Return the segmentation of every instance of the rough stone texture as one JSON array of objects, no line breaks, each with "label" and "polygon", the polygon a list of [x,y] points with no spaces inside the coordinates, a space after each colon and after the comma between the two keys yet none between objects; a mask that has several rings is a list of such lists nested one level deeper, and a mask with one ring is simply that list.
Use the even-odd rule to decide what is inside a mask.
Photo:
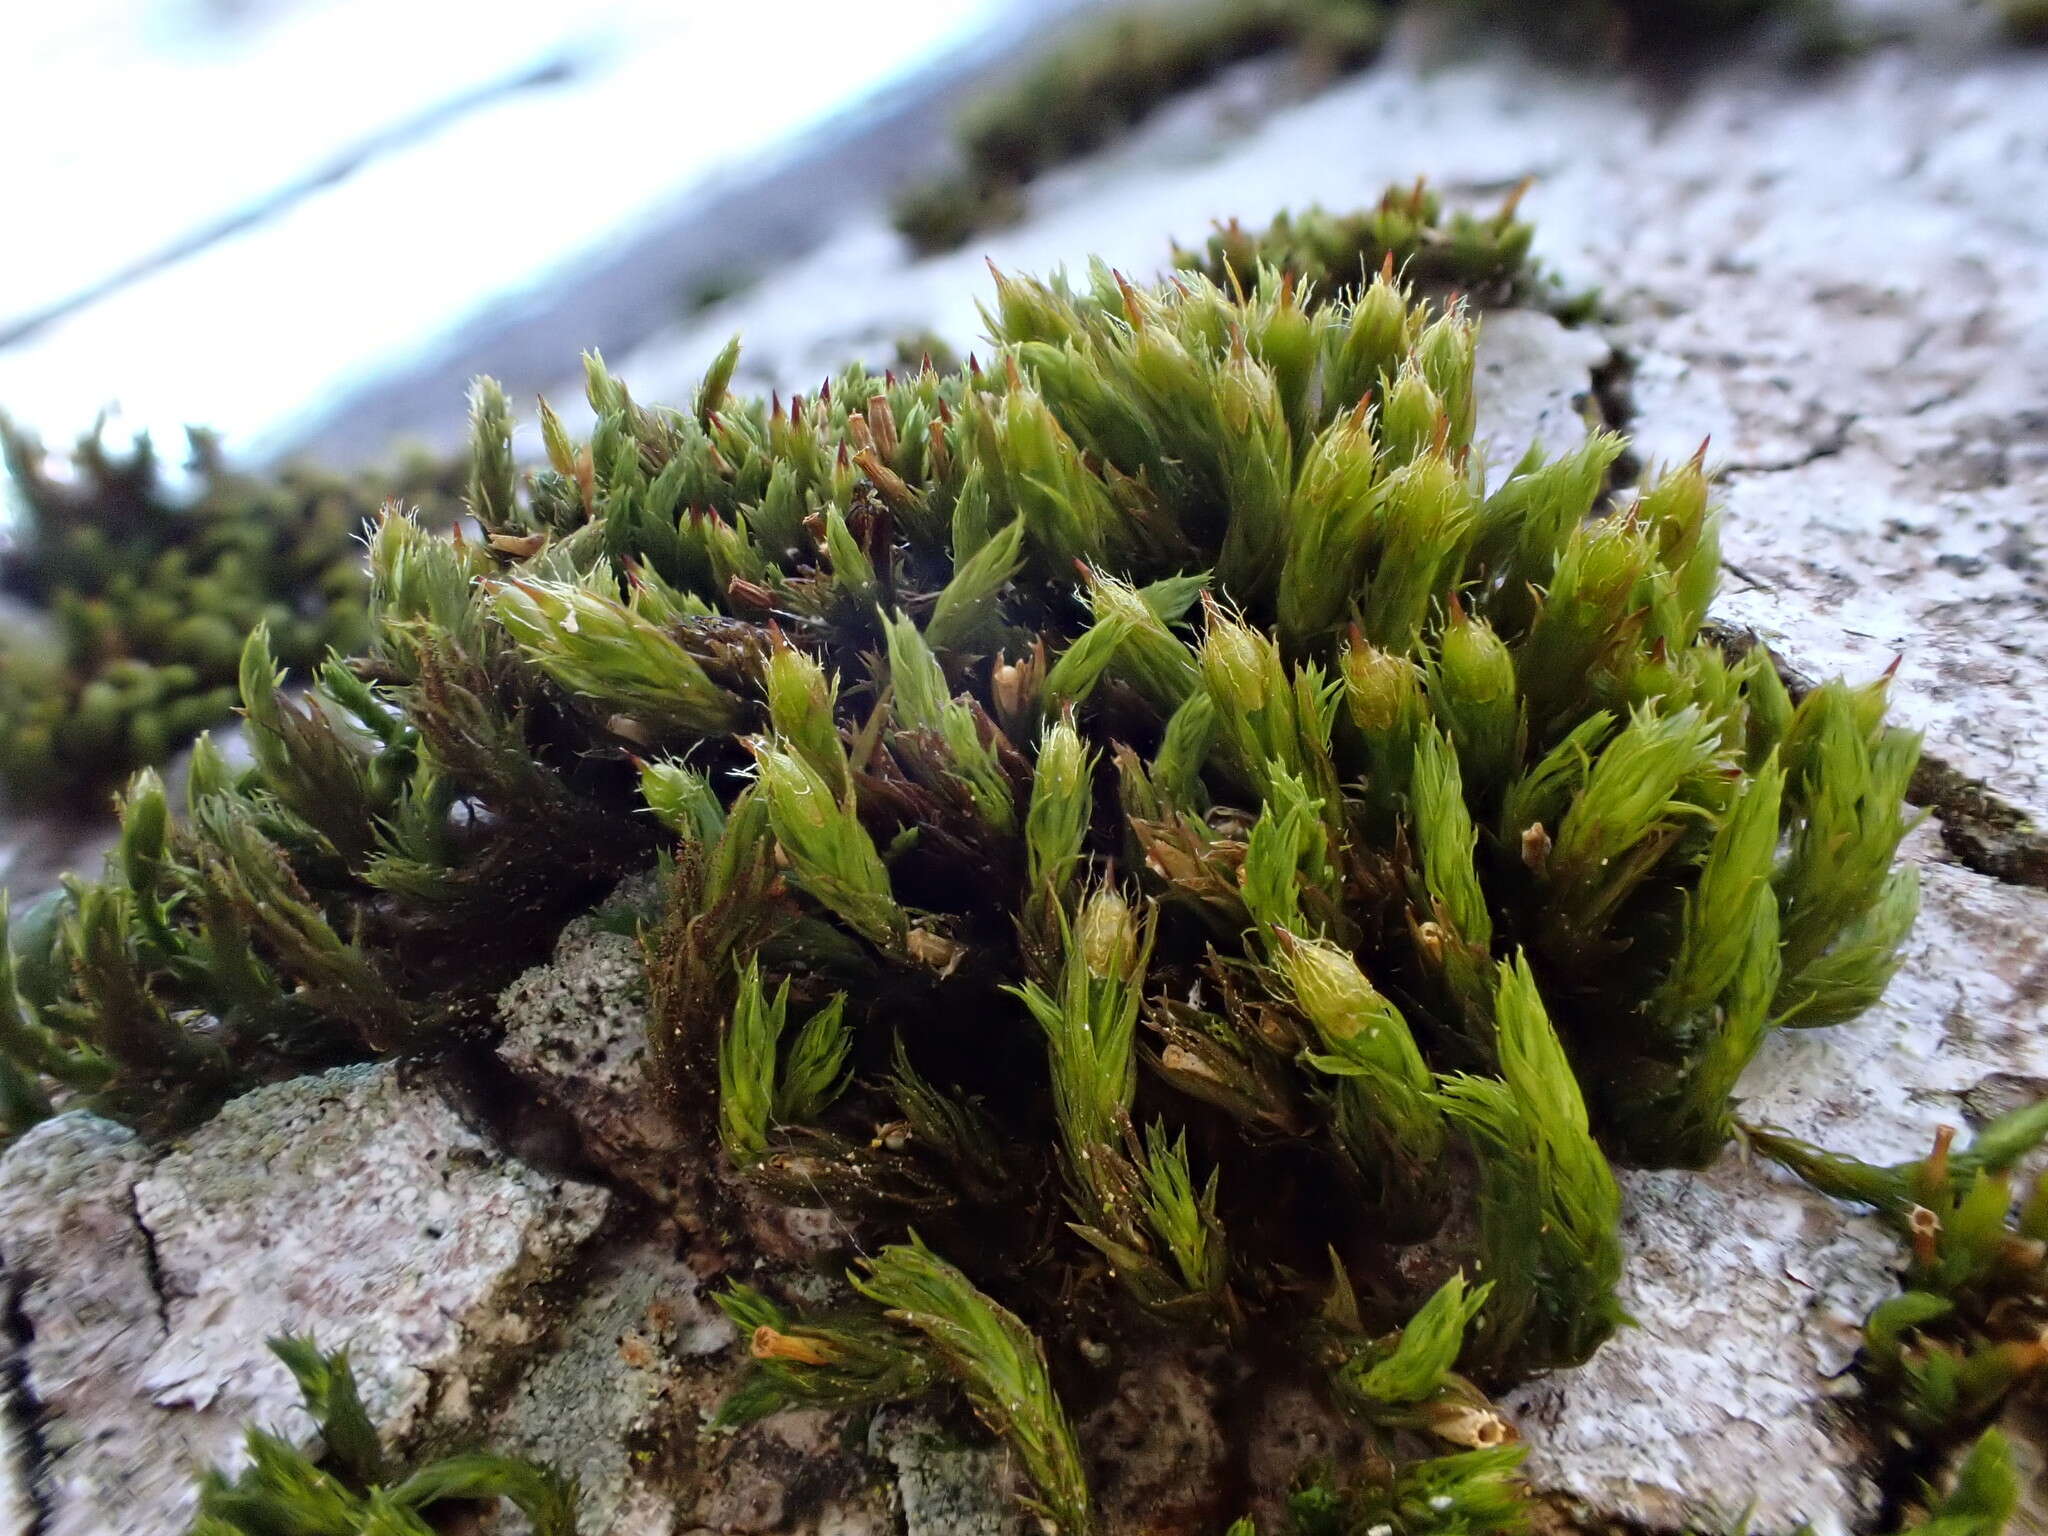
[{"label": "rough stone texture", "polygon": [[[1505,1403],[1532,1450],[1529,1473],[1538,1486],[1569,1492],[1599,1510],[1659,1528],[1717,1528],[1715,1518],[1732,1521],[1755,1499],[1758,1528],[1781,1531],[1810,1518],[1824,1536],[1876,1511],[1876,1491],[1866,1472],[1869,1449],[1830,1398],[1827,1382],[1850,1364],[1863,1315],[1897,1286],[1888,1265],[1896,1245],[1872,1219],[1832,1210],[1732,1155],[1706,1177],[1670,1172],[1624,1172],[1626,1267],[1622,1301],[1637,1322],[1604,1347],[1589,1366],[1524,1387]],[[1696,1480],[1700,1465],[1743,1469],[1740,1478],[1715,1487]]]},{"label": "rough stone texture", "polygon": [[0,1339],[0,1378],[10,1383],[0,1401],[0,1536],[25,1536],[32,1528],[35,1516],[30,1479],[31,1475],[26,1426],[16,1418],[23,1406],[10,1381],[20,1366],[12,1339]]},{"label": "rough stone texture", "polygon": [[541,1285],[558,1273],[602,1221],[612,1197],[594,1186],[559,1181],[495,1154],[432,1089],[407,1089],[393,1064],[341,1069],[259,1090],[233,1102],[136,1185],[136,1211],[153,1242],[171,1336],[149,1365],[146,1382],[159,1404],[230,1408],[237,1418],[268,1416],[295,1397],[288,1375],[262,1344],[276,1331],[313,1332],[328,1348],[346,1344],[368,1383],[365,1396],[383,1424],[403,1438],[435,1418],[459,1424],[496,1356],[532,1340]]},{"label": "rough stone texture", "polygon": [[678,1503],[695,1494],[690,1466],[707,1373],[716,1372],[737,1336],[732,1326],[705,1298],[701,1278],[673,1254],[673,1244],[657,1238],[630,1244],[606,1255],[594,1268],[588,1288],[563,1324],[550,1352],[525,1375],[488,1435],[489,1444],[551,1465],[579,1481],[583,1530],[666,1536],[676,1528]]},{"label": "rough stone texture", "polygon": [[1579,446],[1599,414],[1592,387],[1593,376],[1613,358],[1613,347],[1596,330],[1568,328],[1549,315],[1533,311],[1503,311],[1486,314],[1482,322],[1475,383],[1479,444],[1493,476],[1504,475],[1533,443],[1554,457]]},{"label": "rough stone texture", "polygon": [[505,1032],[497,1053],[514,1074],[571,1116],[593,1162],[667,1206],[677,1199],[686,1170],[686,1139],[647,1087],[647,991],[638,941],[584,918],[566,926],[550,959],[519,976],[500,997],[499,1016]]},{"label": "rough stone texture", "polygon": [[[1859,1319],[1895,1286],[1898,1245],[1876,1222],[1823,1201],[1771,1169],[1731,1154],[1706,1173],[1624,1173],[1627,1262],[1623,1299],[1636,1320],[1586,1367],[1525,1388],[1510,1403],[1532,1448],[1532,1476],[1605,1512],[1660,1526],[1733,1513],[1754,1499],[1759,1530],[1789,1529],[1808,1518],[1826,1532],[1872,1511],[1867,1448],[1841,1412],[1829,1384],[1851,1361]],[[1770,1040],[1739,1087],[1746,1117],[1882,1162],[1924,1155],[1937,1124],[1972,1125],[2012,1105],[1984,1095],[2017,1078],[2034,1087],[2048,1072],[2039,1001],[2048,985],[2048,896],[1988,879],[1949,860],[1932,826],[1915,833],[1905,849],[1923,876],[1923,909],[1899,973],[1883,1002],[1849,1027],[1782,1033]]]},{"label": "rough stone texture", "polygon": [[1903,853],[1917,865],[1922,883],[1922,909],[1898,973],[1881,1002],[1851,1025],[1824,1030],[1783,1032],[1769,1041],[1739,1088],[1748,1117],[1878,1161],[1924,1156],[1939,1123],[1968,1126],[2048,1091],[2048,1030],[2044,1030],[2043,1000],[2048,997],[2048,893],[1993,880],[1959,865],[1945,850],[1931,821],[1909,838]]},{"label": "rough stone texture", "polygon": [[1238,1511],[1223,1509],[1218,1502],[1229,1450],[1219,1419],[1217,1390],[1181,1357],[1141,1356],[1119,1374],[1111,1399],[1079,1424],[1076,1435],[1090,1463],[1091,1483],[1110,1529],[1194,1536],[1221,1530]]},{"label": "rough stone texture", "polygon": [[135,1215],[135,1185],[148,1166],[149,1151],[131,1131],[82,1112],[71,1112],[31,1128],[0,1157],[0,1250],[23,1338],[22,1385],[42,1413],[41,1434],[46,1456],[38,1492],[48,1513],[47,1536],[96,1536],[172,1529],[196,1468],[226,1454],[240,1429],[231,1420],[209,1413],[161,1414],[153,1408],[141,1383],[166,1334],[147,1238]]},{"label": "rough stone texture", "polygon": [[156,1163],[131,1132],[76,1112],[35,1127],[0,1159],[0,1249],[25,1323],[28,1389],[41,1409],[50,1536],[162,1536],[179,1529],[196,1467],[233,1461],[242,1426],[250,1420],[304,1433],[310,1429],[288,1375],[264,1345],[277,1332],[311,1332],[325,1347],[348,1347],[372,1415],[399,1442],[467,1425],[472,1391],[489,1383],[541,1327],[545,1287],[600,1224],[611,1197],[590,1185],[565,1184],[496,1154],[429,1088],[407,1088],[392,1064],[343,1069],[258,1090],[239,1099]]},{"label": "rough stone texture", "polygon": [[1943,758],[2039,816],[2048,804],[2048,549],[2039,514],[2048,485],[2048,145],[2016,102],[2042,100],[2048,68],[2038,53],[1978,49],[1966,34],[1883,55],[1775,108],[1771,127],[1749,118],[1755,87],[1704,96],[1677,115],[1655,158],[1671,189],[1643,178],[1629,192],[1625,348],[1638,359],[1634,398],[1651,448],[1670,453],[1712,430],[1715,457],[1728,467],[1729,563],[1740,578],[1723,611],[1761,627],[1815,669],[1871,675],[1903,655],[1897,704]]},{"label": "rough stone texture", "polygon": [[1009,1456],[982,1440],[965,1440],[926,1410],[891,1410],[877,1415],[869,1432],[868,1454],[893,1469],[905,1536],[1021,1536],[1033,1526],[1010,1495],[1016,1479]]}]

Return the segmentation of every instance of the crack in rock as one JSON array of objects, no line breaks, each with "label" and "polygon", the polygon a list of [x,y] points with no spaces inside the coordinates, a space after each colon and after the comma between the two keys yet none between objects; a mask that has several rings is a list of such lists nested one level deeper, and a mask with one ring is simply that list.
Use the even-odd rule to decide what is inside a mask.
[{"label": "crack in rock", "polygon": [[33,1390],[26,1361],[34,1333],[22,1306],[22,1289],[0,1265],[0,1530],[11,1536],[44,1536],[48,1521],[43,1473],[51,1459],[42,1424],[42,1407]]},{"label": "crack in rock", "polygon": [[1937,817],[1944,844],[1962,865],[2007,884],[2048,890],[2048,835],[2014,804],[1981,781],[1962,772],[1936,754],[1924,752],[1908,791],[1912,802],[1927,808]]},{"label": "crack in rock", "polygon": [[372,1418],[400,1446],[434,1431],[464,1431],[487,1393],[546,1329],[554,1281],[602,1224],[612,1199],[603,1189],[542,1174],[472,1135],[432,1087],[408,1086],[387,1062],[292,1080],[246,1094],[171,1149],[159,1153],[124,1128],[77,1110],[37,1124],[0,1155],[0,1229],[17,1301],[21,1365],[48,1430],[48,1453],[37,1473],[47,1509],[42,1536],[165,1536],[189,1518],[195,1467],[240,1465],[243,1425],[251,1421],[310,1436],[295,1385],[265,1344],[276,1334],[310,1332],[326,1347],[349,1347]]}]

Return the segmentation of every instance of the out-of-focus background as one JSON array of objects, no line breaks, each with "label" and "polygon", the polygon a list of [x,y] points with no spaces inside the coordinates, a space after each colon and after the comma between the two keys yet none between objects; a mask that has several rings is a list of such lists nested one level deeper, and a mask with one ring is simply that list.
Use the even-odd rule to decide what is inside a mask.
[{"label": "out-of-focus background", "polygon": [[117,403],[125,426],[171,438],[188,421],[211,425],[234,454],[264,458],[341,430],[354,399],[436,365],[561,371],[581,345],[618,347],[682,315],[695,300],[814,245],[827,223],[940,162],[950,104],[967,84],[1077,8],[1079,0],[905,0],[717,5],[688,0],[603,0],[572,6],[501,0],[84,0],[75,5],[10,8],[0,123],[9,168],[11,232],[0,251],[0,403],[21,422],[64,442]]}]

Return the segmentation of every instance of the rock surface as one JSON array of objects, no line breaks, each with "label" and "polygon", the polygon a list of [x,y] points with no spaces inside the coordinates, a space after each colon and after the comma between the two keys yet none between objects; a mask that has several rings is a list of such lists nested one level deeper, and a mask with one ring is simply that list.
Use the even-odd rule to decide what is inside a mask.
[{"label": "rock surface", "polygon": [[141,1382],[167,1334],[146,1232],[135,1215],[135,1185],[149,1164],[149,1151],[132,1131],[77,1111],[44,1122],[20,1137],[0,1159],[0,1255],[12,1293],[24,1397],[37,1406],[45,1462],[33,1494],[47,1512],[47,1536],[170,1530],[187,1500],[194,1470],[226,1455],[240,1431],[232,1419],[203,1412],[164,1415],[153,1407]]},{"label": "rock surface", "polygon": [[[1623,1301],[1637,1321],[1585,1367],[1526,1388],[1512,1400],[1538,1482],[1605,1513],[1659,1527],[1733,1514],[1753,1502],[1756,1528],[1842,1530],[1874,1509],[1867,1448],[1829,1384],[1851,1362],[1861,1317],[1896,1285],[1899,1244],[1875,1222],[1819,1198],[1769,1167],[1731,1153],[1707,1173],[1624,1173],[1626,1264]],[[1849,1026],[1773,1036],[1738,1088],[1746,1117],[1882,1163],[1925,1155],[1937,1125],[1971,1126],[2048,1089],[2048,1044],[2039,1003],[2048,983],[2048,895],[1991,880],[1951,861],[1930,826],[1910,837],[1904,854],[1921,869],[1924,906],[1898,975],[1881,1004]]]},{"label": "rock surface", "polygon": [[631,935],[610,930],[592,918],[581,918],[566,926],[549,960],[528,970],[506,989],[498,1005],[504,1035],[497,1054],[515,1076],[572,1119],[591,1161],[665,1206],[676,1201],[687,1178],[684,1136],[647,1085],[647,988],[639,944]]},{"label": "rock surface", "polygon": [[926,1411],[894,1411],[878,1415],[868,1437],[869,1454],[892,1469],[905,1536],[1022,1536],[1032,1525],[1011,1497],[1011,1469],[1003,1452],[985,1442],[962,1439]]},{"label": "rock surface", "polygon": [[[1621,1299],[1637,1324],[1619,1334],[1586,1366],[1522,1388],[1504,1403],[1531,1450],[1528,1473],[1537,1486],[1576,1498],[1594,1511],[1660,1529],[1732,1529],[1747,1507],[1758,1530],[1790,1530],[1810,1521],[1817,1536],[1834,1536],[1877,1512],[1877,1491],[1869,1474],[1871,1448],[1834,1401],[1827,1383],[1851,1363],[1864,1314],[1898,1286],[1889,1266],[1896,1244],[1875,1221],[1831,1209],[1732,1155],[1704,1176],[1681,1172],[1624,1172],[1626,1270]],[[1700,1467],[1723,1469],[1730,1480],[1717,1486],[1699,1481]]]},{"label": "rock surface", "polygon": [[405,1086],[395,1065],[349,1068],[260,1089],[235,1101],[180,1146],[156,1159],[130,1132],[77,1111],[37,1126],[0,1157],[0,1251],[24,1327],[27,1390],[40,1409],[47,1536],[166,1536],[179,1529],[197,1468],[233,1462],[244,1423],[310,1432],[289,1376],[264,1345],[277,1332],[312,1333],[325,1347],[348,1347],[371,1414],[394,1441],[414,1441],[468,1425],[472,1395],[488,1387],[544,1324],[546,1287],[603,1221],[611,1196],[589,1185],[567,1184],[492,1153],[431,1088]]},{"label": "rock surface", "polygon": [[717,1397],[704,1391],[707,1377],[730,1378],[731,1363],[718,1361],[736,1340],[734,1327],[705,1299],[701,1279],[660,1238],[630,1242],[595,1264],[587,1290],[563,1323],[549,1353],[528,1371],[489,1432],[489,1443],[509,1453],[530,1456],[578,1479],[585,1530],[664,1536],[677,1529],[678,1504],[689,1494],[700,1412],[715,1407]]},{"label": "rock surface", "polygon": [[1581,445],[1590,426],[1599,424],[1600,412],[1593,379],[1614,357],[1612,345],[1595,330],[1567,327],[1545,312],[1508,310],[1489,313],[1482,319],[1474,389],[1481,448],[1493,477],[1503,476],[1533,444],[1553,458]]}]

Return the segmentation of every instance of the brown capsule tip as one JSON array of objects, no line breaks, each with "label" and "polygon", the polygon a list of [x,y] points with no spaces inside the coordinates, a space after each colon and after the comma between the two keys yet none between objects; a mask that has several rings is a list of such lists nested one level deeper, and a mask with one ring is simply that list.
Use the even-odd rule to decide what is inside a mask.
[{"label": "brown capsule tip", "polygon": [[764,1323],[755,1330],[750,1342],[750,1352],[754,1358],[766,1360],[786,1360],[801,1364],[822,1365],[830,1363],[833,1355],[820,1341],[798,1337],[781,1332]]},{"label": "brown capsule tip", "polygon": [[1936,1244],[1942,1225],[1936,1213],[1924,1206],[1915,1205],[1908,1214],[1907,1224],[1915,1257],[1922,1265],[1931,1264],[1936,1256]]}]

